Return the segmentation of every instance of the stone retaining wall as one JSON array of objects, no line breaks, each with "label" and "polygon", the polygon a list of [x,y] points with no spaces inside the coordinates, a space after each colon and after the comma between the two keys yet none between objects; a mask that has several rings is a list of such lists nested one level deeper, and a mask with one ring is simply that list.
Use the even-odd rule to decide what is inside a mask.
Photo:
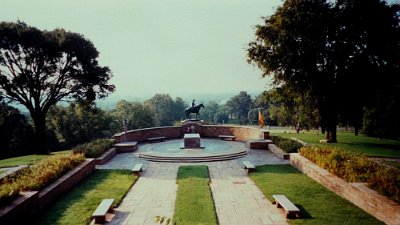
[{"label": "stone retaining wall", "polygon": [[42,208],[68,190],[84,178],[89,174],[95,169],[95,159],[86,159],[83,163],[78,166],[61,177],[56,181],[39,192],[39,207]]},{"label": "stone retaining wall", "polygon": [[47,187],[40,191],[26,192],[20,192],[21,196],[14,200],[12,204],[0,210],[0,224],[16,224],[22,221],[30,222],[29,221],[30,216],[57,198],[65,192],[71,188],[85,177],[95,169],[95,159],[86,159],[84,162],[58,179]]},{"label": "stone retaining wall", "polygon": [[126,138],[124,133],[121,133],[114,135],[115,141],[116,143],[125,142],[132,142],[130,141],[142,142],[147,140],[147,138],[156,137],[165,137],[169,139],[172,139],[181,138],[182,134],[181,129],[181,127],[173,126],[169,126],[171,127],[159,127],[142,129],[132,130],[127,132],[126,136]]},{"label": "stone retaining wall", "polygon": [[114,157],[117,152],[116,148],[112,148],[110,149],[105,152],[99,157],[95,159],[96,166],[97,165],[101,165],[107,162]]},{"label": "stone retaining wall", "polygon": [[342,179],[330,173],[326,170],[321,168],[298,153],[290,153],[290,161],[292,165],[314,180],[323,185],[340,196],[348,200],[373,216],[387,224],[394,225],[400,225],[400,205],[386,197],[369,188],[363,183],[348,183]]},{"label": "stone retaining wall", "polygon": [[186,131],[188,125],[195,125],[195,130],[199,133],[201,137],[208,138],[218,138],[218,135],[231,135],[236,136],[236,140],[241,141],[245,141],[251,139],[264,139],[264,137],[269,137],[269,132],[257,128],[242,126],[236,126],[214,125],[201,125],[195,122],[190,122],[181,127],[176,126],[172,127],[161,127],[151,128],[132,130],[127,132],[126,137],[124,133],[121,133],[114,135],[115,141],[117,143],[134,141],[139,142],[146,141],[147,138],[156,137],[166,137],[167,139],[171,139],[182,138]]},{"label": "stone retaining wall", "polygon": [[273,153],[279,158],[287,160],[288,159],[290,159],[290,154],[289,154],[285,152],[274,144],[269,144],[268,146],[268,150],[269,150]]}]

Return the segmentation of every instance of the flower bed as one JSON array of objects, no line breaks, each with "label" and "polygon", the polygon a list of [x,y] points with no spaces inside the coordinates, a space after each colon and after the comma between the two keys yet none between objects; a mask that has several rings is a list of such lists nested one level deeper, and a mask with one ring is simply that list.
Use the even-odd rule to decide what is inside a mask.
[{"label": "flower bed", "polygon": [[107,139],[96,139],[94,141],[77,146],[73,149],[74,154],[75,153],[82,153],[84,154],[86,158],[95,158],[99,157],[105,152],[112,148],[113,144],[113,140]]},{"label": "flower bed", "polygon": [[30,167],[24,169],[17,173],[13,175],[9,176],[1,181],[0,186],[0,207],[8,206],[12,201],[18,197],[20,191],[34,191],[39,190],[51,183],[66,173],[80,164],[85,160],[84,156],[81,154],[69,155],[56,155],[49,157]]},{"label": "flower bed", "polygon": [[324,147],[307,146],[300,149],[300,154],[321,167],[327,170],[333,174],[350,182],[368,182],[369,187],[386,196],[398,203],[400,203],[400,171],[394,168],[389,168],[369,159],[363,155],[349,152],[344,150],[332,148]]},{"label": "flower bed", "polygon": [[298,148],[299,149],[304,146],[303,145],[297,141],[282,137],[278,136],[270,136],[270,140],[272,140],[276,146],[283,150],[284,152],[289,153],[294,153],[298,152]]}]

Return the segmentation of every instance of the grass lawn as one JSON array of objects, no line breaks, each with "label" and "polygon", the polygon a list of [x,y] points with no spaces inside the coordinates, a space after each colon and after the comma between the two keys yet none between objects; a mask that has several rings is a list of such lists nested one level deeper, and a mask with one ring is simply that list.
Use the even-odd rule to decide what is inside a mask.
[{"label": "grass lawn", "polygon": [[289,165],[268,165],[257,167],[257,172],[249,174],[250,176],[268,199],[273,202],[272,194],[284,194],[297,206],[301,209],[302,218],[290,220],[290,224],[295,225],[299,224],[306,225],[367,225],[384,224],[348,201],[335,194]]},{"label": "grass lawn", "polygon": [[129,170],[96,170],[84,180],[81,182],[65,194],[57,201],[44,210],[44,214],[40,215],[35,224],[46,225],[53,225],[57,224],[70,225],[85,225],[89,224],[92,214],[103,199],[108,198],[115,198],[114,206],[117,206],[122,200],[122,199],[137,179],[137,177],[132,175]]},{"label": "grass lawn", "polygon": [[17,166],[20,165],[27,165],[34,164],[47,157],[52,155],[53,154],[67,154],[71,152],[71,150],[67,150],[65,151],[61,151],[52,153],[48,155],[30,155],[5,159],[0,160],[0,168]]},{"label": "grass lawn", "polygon": [[324,135],[317,131],[309,131],[311,132],[299,133],[271,133],[274,135],[290,138],[294,137],[303,141],[310,144],[323,145],[329,145],[335,147],[341,148],[346,150],[354,152],[361,153],[367,156],[390,157],[400,157],[400,141],[394,140],[384,139],[380,139],[372,137],[368,137],[362,134],[355,136],[354,133],[348,132],[337,132],[337,137],[338,143],[334,143],[320,144],[318,140],[325,139],[325,135]]},{"label": "grass lawn", "polygon": [[207,166],[199,165],[201,166],[180,166],[178,172],[178,188],[176,201],[175,205],[174,220],[179,222],[177,224],[185,224],[196,225],[201,224],[206,225],[217,225],[217,218],[209,184],[210,180]]}]

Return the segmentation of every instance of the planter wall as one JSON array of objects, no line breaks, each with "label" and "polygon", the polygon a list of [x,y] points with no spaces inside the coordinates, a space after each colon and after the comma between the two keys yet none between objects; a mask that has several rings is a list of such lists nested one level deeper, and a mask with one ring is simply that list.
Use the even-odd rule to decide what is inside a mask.
[{"label": "planter wall", "polygon": [[124,142],[131,142],[133,141],[138,142],[142,142],[147,140],[147,138],[156,137],[166,137],[167,139],[171,139],[180,138],[182,135],[181,127],[169,126],[171,127],[160,127],[141,129],[134,130],[128,131],[126,135],[123,133],[121,133],[114,135],[115,142],[117,143]]},{"label": "planter wall", "polygon": [[116,148],[112,148],[110,149],[105,152],[99,157],[95,159],[96,166],[97,165],[101,165],[107,162],[114,157],[117,152]]},{"label": "planter wall", "polygon": [[400,225],[400,205],[386,197],[369,188],[363,183],[348,183],[342,179],[330,173],[326,170],[321,168],[298,153],[290,153],[290,161],[292,165],[310,177],[326,187],[340,196],[346,199],[378,219],[390,225]]},{"label": "planter wall", "polygon": [[24,218],[24,216],[28,216],[31,212],[32,210],[37,208],[38,207],[39,199],[39,192],[37,191],[31,191],[29,192],[21,192],[20,194],[21,196],[14,200],[11,205],[8,206],[0,210],[0,224],[13,224],[14,221],[15,223],[15,219]]},{"label": "planter wall", "polygon": [[82,164],[70,171],[66,174],[61,177],[56,181],[39,192],[39,207],[42,208],[68,190],[84,178],[89,174],[95,169],[95,159],[86,159]]},{"label": "planter wall", "polygon": [[269,150],[277,156],[278,158],[283,159],[290,159],[290,154],[285,152],[274,144],[269,144],[268,146],[268,150]]}]

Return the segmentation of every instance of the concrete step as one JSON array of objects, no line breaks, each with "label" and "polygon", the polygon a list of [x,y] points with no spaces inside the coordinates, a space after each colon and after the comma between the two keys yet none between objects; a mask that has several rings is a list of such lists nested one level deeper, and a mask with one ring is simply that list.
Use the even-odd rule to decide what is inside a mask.
[{"label": "concrete step", "polygon": [[139,158],[150,161],[157,162],[204,162],[221,161],[232,160],[236,159],[241,158],[247,155],[246,151],[242,151],[236,153],[219,155],[209,156],[188,157],[179,157],[173,156],[169,157],[167,156],[160,156],[141,154],[140,153]]}]

